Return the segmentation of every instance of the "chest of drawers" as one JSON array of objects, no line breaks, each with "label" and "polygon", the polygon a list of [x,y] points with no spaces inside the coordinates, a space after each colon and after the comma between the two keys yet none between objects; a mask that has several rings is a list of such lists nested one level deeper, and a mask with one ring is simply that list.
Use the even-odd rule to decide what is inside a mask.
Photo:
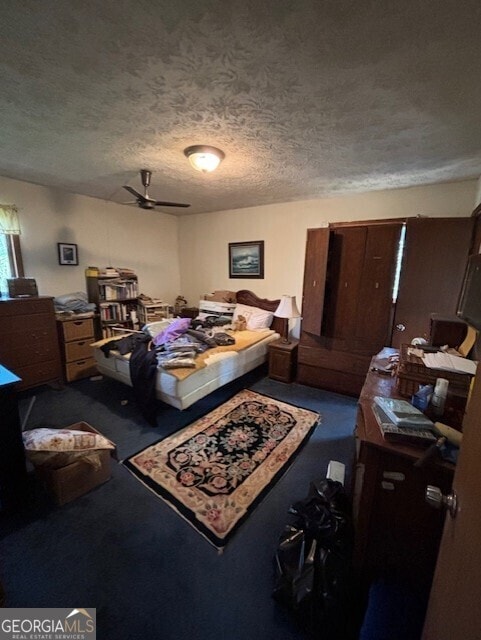
[{"label": "chest of drawers", "polygon": [[71,382],[80,379],[93,375],[97,372],[92,349],[89,345],[95,341],[94,334],[94,326],[92,318],[70,318],[68,319],[58,319],[57,324],[60,348],[62,357],[64,378],[67,382]]},{"label": "chest of drawers", "polygon": [[17,389],[27,389],[41,384],[59,381],[61,376],[61,366],[59,349],[57,337],[53,298],[45,297],[32,297],[30,298],[12,298],[0,300],[0,363],[21,378],[21,382],[17,385]]}]

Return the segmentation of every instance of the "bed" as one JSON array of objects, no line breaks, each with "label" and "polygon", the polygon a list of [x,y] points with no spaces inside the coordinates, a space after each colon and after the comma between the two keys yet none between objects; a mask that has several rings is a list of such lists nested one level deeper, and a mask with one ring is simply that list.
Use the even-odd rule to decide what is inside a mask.
[{"label": "bed", "polygon": [[[156,398],[178,409],[183,410],[213,391],[252,370],[266,361],[269,343],[279,338],[282,331],[283,319],[274,317],[270,329],[258,332],[244,331],[232,334],[236,339],[237,347],[217,347],[206,351],[198,361],[195,369],[185,370],[178,369],[174,370],[157,369],[155,388]],[[100,348],[105,341],[100,341],[93,344],[96,363],[99,373],[131,386],[129,355],[122,356],[117,350],[110,351],[108,358]],[[250,290],[239,290],[236,295],[237,303],[251,307],[255,307],[274,313],[280,301],[259,298]]]}]

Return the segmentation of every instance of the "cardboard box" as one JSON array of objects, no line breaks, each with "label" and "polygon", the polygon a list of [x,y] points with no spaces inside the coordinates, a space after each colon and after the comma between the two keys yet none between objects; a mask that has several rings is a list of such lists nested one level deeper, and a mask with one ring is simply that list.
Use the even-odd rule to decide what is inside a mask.
[{"label": "cardboard box", "polygon": [[[95,451],[100,463],[98,469],[80,459],[72,464],[56,469],[44,467],[36,467],[35,471],[37,476],[43,483],[55,501],[57,505],[63,505],[77,498],[109,480],[111,476],[111,457],[117,460],[116,449],[111,450],[99,450]],[[78,422],[65,428],[100,433],[93,427],[85,422]]]}]

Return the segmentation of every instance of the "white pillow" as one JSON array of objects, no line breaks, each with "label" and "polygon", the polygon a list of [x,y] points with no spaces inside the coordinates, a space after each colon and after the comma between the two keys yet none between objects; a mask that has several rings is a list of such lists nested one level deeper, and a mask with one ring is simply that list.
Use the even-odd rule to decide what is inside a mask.
[{"label": "white pillow", "polygon": [[240,304],[236,304],[234,312],[233,321],[236,321],[239,315],[246,317],[247,329],[252,331],[268,329],[273,321],[273,313],[256,307]]}]

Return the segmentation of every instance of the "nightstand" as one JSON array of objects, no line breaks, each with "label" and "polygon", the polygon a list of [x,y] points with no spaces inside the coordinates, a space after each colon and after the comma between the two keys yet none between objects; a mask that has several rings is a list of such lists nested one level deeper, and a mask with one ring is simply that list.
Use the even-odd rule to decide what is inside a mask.
[{"label": "nightstand", "polygon": [[269,377],[279,381],[289,383],[293,381],[295,377],[297,360],[297,353],[299,341],[293,339],[287,344],[280,339],[270,343],[268,348],[269,352]]}]

